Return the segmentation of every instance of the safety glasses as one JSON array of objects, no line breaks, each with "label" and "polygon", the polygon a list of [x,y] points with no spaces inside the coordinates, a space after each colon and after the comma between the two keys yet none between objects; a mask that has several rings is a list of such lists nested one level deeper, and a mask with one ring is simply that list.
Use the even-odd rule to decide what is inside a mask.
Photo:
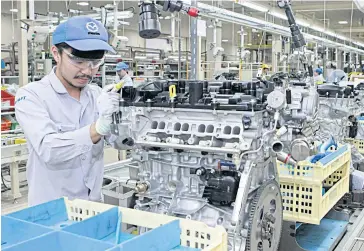
[{"label": "safety glasses", "polygon": [[80,69],[84,70],[88,68],[95,69],[101,66],[104,62],[104,57],[100,59],[86,59],[75,56],[69,52],[65,50],[62,51],[66,54],[67,54],[69,61],[72,64]]}]

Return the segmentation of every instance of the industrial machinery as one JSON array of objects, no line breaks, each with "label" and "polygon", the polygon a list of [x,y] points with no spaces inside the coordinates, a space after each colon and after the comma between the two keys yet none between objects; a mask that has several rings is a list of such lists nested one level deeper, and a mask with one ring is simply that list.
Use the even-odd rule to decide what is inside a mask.
[{"label": "industrial machinery", "polygon": [[[318,101],[318,94],[310,79],[311,74],[306,81],[291,81],[283,77],[278,77],[272,81],[250,81],[246,82],[230,81],[156,81],[140,88],[124,87],[120,104],[121,115],[118,132],[130,132],[130,139],[125,135],[126,141],[134,143],[131,157],[138,162],[138,173],[130,177],[128,184],[134,184],[137,198],[135,208],[148,211],[177,216],[204,222],[211,226],[222,225],[228,231],[229,250],[255,250],[274,251],[278,250],[282,227],[282,201],[276,165],[276,159],[292,165],[310,155],[316,130],[314,119],[317,113]],[[198,15],[198,10],[185,5],[180,1],[141,1],[140,9],[139,35],[145,38],[154,38],[160,34],[157,4],[162,5],[164,11],[178,11],[182,10],[191,15]],[[293,40],[297,48],[304,46],[305,42],[295,22],[289,2],[283,1],[279,6],[285,9],[293,36]]]},{"label": "industrial machinery", "polygon": [[276,159],[293,165],[311,155],[316,128],[314,118],[317,113],[318,93],[309,83],[284,81],[280,82],[260,81],[241,82],[233,81],[178,81],[157,81],[138,89],[131,88],[123,90],[121,109],[123,117],[121,126],[131,125],[118,131],[130,131],[135,144],[132,153],[133,159],[138,161],[138,175],[132,176],[130,182],[134,183],[137,199],[135,208],[202,221],[211,226],[222,225],[228,230],[230,250],[277,250],[279,243],[282,226],[282,202],[277,178]]},{"label": "industrial machinery", "polygon": [[[249,250],[256,250],[258,246],[266,250],[277,250],[280,238],[282,219],[282,205],[276,170],[272,156],[270,142],[279,118],[274,121],[266,109],[267,95],[272,85],[267,88],[262,82],[222,82],[179,81],[156,83],[138,90],[135,97],[124,95],[123,111],[130,109],[130,123],[135,145],[132,155],[134,159],[139,161],[139,172],[135,180],[138,199],[135,208],[202,221],[211,226],[223,225],[228,231],[231,250],[238,250],[242,246]],[[133,101],[133,106],[127,108],[128,101]],[[262,234],[251,234],[258,231]],[[129,94],[136,91],[131,89]],[[262,224],[257,224],[258,219]]]}]

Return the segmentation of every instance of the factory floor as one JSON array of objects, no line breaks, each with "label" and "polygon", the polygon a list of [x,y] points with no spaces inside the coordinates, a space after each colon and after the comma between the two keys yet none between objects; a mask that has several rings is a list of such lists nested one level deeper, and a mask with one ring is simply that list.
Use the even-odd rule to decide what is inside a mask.
[{"label": "factory floor", "polygon": [[20,190],[22,197],[15,200],[11,197],[11,191],[7,191],[2,193],[1,196],[1,215],[5,215],[25,208],[28,207],[28,191],[27,187],[25,187],[20,189]]}]

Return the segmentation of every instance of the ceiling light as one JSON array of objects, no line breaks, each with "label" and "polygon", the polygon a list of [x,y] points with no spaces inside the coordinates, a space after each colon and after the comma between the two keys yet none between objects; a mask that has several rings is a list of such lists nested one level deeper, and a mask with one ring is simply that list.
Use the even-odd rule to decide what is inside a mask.
[{"label": "ceiling light", "polygon": [[133,58],[135,59],[147,59],[147,57],[145,56],[138,56],[138,55]]},{"label": "ceiling light", "polygon": [[340,21],[337,23],[342,24],[348,24],[348,21]]},{"label": "ceiling light", "polygon": [[242,5],[249,8],[259,11],[263,12],[267,12],[268,10],[268,9],[260,5],[255,4],[251,2],[243,2]]},{"label": "ceiling light", "polygon": [[248,42],[247,46],[251,46],[253,44],[249,43]]},{"label": "ceiling light", "polygon": [[87,2],[77,2],[77,5],[82,6],[87,6],[90,4]]},{"label": "ceiling light", "polygon": [[10,12],[14,12],[17,13],[18,11],[18,9],[10,9]]},{"label": "ceiling light", "polygon": [[228,42],[230,40],[224,39],[220,41],[224,42]]},{"label": "ceiling light", "polygon": [[171,19],[171,16],[167,16],[163,18],[166,20]]}]

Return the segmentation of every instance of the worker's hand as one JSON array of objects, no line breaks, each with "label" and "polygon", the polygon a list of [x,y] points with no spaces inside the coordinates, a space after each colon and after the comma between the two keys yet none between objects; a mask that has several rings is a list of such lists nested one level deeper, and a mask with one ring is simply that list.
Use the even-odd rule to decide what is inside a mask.
[{"label": "worker's hand", "polygon": [[119,99],[120,94],[117,93],[117,89],[114,87],[117,85],[108,85],[103,88],[103,89],[100,95],[97,100],[97,106],[100,117],[106,117],[104,118],[110,117],[111,119],[112,114],[119,111]]},{"label": "worker's hand", "polygon": [[97,121],[96,120],[95,128],[98,134],[102,135],[106,135],[110,134],[110,126],[112,122],[112,114],[115,112],[119,112],[119,95],[117,91],[116,85],[107,85],[102,91],[100,95],[97,100],[97,106],[99,114],[99,117]]}]

